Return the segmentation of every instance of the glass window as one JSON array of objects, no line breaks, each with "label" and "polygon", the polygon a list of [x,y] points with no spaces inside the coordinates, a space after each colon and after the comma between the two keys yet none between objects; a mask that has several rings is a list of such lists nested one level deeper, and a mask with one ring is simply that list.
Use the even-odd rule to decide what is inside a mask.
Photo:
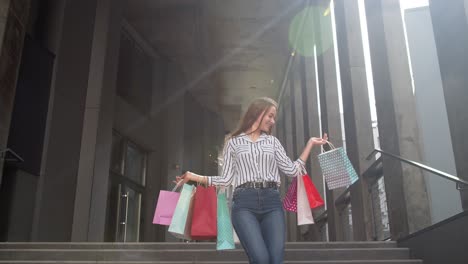
[{"label": "glass window", "polygon": [[124,176],[137,183],[144,185],[145,181],[145,170],[146,158],[145,153],[138,149],[135,145],[129,143],[127,144]]},{"label": "glass window", "polygon": [[121,175],[122,173],[122,144],[123,140],[122,137],[115,133],[113,133],[112,140],[112,145],[111,164],[111,168],[110,166],[111,171]]}]

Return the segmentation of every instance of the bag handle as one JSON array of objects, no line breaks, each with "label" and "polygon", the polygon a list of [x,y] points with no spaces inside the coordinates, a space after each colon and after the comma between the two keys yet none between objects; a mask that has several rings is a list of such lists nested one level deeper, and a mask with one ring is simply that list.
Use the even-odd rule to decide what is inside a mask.
[{"label": "bag handle", "polygon": [[227,194],[227,187],[223,186],[216,186],[216,191],[217,195],[223,192],[225,193],[223,194]]},{"label": "bag handle", "polygon": [[336,149],[336,148],[330,141],[326,141],[326,145],[327,143],[331,148],[332,149]]},{"label": "bag handle", "polygon": [[184,181],[182,180],[178,182],[172,190],[172,192],[174,192],[180,187],[184,185],[182,184],[180,184]]},{"label": "bag handle", "polygon": [[301,168],[301,174],[302,172],[301,178],[302,176],[307,174],[307,171],[305,165],[304,166],[301,162],[300,166]]}]

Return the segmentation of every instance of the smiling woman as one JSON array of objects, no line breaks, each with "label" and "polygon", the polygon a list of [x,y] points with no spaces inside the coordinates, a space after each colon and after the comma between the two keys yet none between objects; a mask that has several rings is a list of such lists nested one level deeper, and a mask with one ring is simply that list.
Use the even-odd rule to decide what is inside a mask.
[{"label": "smiling woman", "polygon": [[181,176],[176,178],[177,182],[181,181],[186,182],[190,180],[207,184],[225,186],[233,185],[235,189],[233,196],[232,217],[232,222],[241,243],[251,263],[274,264],[283,263],[285,239],[285,218],[279,191],[280,181],[280,171],[288,177],[298,177],[314,145],[323,145],[327,140],[327,134],[322,138],[313,137],[309,139],[301,155],[296,161],[292,161],[286,154],[285,150],[278,139],[270,134],[274,125],[278,106],[276,102],[270,98],[263,97],[253,101],[240,121],[237,129],[229,137],[224,146],[222,175],[218,176],[207,177],[188,172]]}]

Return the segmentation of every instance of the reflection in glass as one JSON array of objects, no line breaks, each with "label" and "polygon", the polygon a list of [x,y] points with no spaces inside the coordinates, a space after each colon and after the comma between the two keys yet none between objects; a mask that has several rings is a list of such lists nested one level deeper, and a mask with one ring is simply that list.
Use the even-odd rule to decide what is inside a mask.
[{"label": "reflection in glass", "polygon": [[131,144],[129,144],[128,143],[126,152],[125,171],[124,175],[128,178],[140,184],[144,185],[144,172],[145,156],[141,151]]}]

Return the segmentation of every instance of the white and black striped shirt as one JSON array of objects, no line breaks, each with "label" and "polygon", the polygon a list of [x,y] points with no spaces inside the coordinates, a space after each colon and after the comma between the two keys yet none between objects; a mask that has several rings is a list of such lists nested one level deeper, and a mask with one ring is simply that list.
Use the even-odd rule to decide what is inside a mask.
[{"label": "white and black striped shirt", "polygon": [[305,165],[303,161],[299,159],[293,162],[287,155],[282,145],[276,137],[262,133],[254,143],[247,134],[243,133],[238,136],[232,138],[227,141],[224,150],[222,172],[221,176],[216,176],[208,177],[208,181],[210,185],[218,185],[227,186],[232,185],[235,187],[247,182],[255,182],[272,181],[280,183],[280,178],[279,171],[290,177],[295,177],[301,174],[301,168]]}]

